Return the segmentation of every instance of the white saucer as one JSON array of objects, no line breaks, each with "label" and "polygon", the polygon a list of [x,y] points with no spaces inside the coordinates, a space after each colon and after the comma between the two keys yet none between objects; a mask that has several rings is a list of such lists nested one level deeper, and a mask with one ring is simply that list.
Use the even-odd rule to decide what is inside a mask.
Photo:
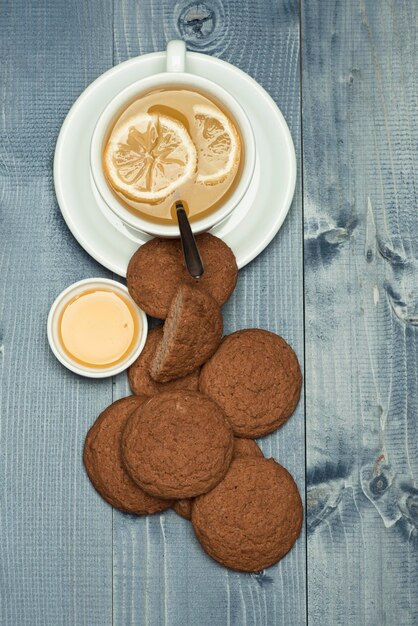
[{"label": "white saucer", "polygon": [[[96,260],[118,275],[125,276],[129,260],[136,248],[150,238],[144,233],[138,233],[125,226],[99,199],[92,187],[89,168],[89,150],[92,133],[98,116],[108,102],[122,89],[136,80],[165,70],[165,52],[158,52],[131,59],[109,70],[92,83],[80,96],[69,111],[59,134],[54,159],[54,183],[59,206],[69,228],[82,247]],[[198,74],[217,82],[235,96],[245,110],[253,126],[257,149],[257,159],[255,175],[246,196],[230,216],[210,231],[224,240],[234,251],[240,269],[258,255],[269,243],[282,225],[292,201],[296,178],[296,163],[294,147],[288,127],[279,109],[264,89],[249,76],[234,66],[211,56],[187,52],[187,71]]]}]

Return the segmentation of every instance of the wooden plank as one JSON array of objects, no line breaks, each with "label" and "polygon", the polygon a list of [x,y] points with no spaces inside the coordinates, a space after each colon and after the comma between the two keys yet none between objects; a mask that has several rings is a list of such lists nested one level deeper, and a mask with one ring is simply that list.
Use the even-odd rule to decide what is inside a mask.
[{"label": "wooden plank", "polygon": [[302,78],[304,165],[307,429],[308,495],[308,602],[310,625],[416,624],[418,620],[417,502],[418,442],[417,400],[418,222],[416,187],[417,140],[416,47],[418,8],[416,2],[315,0],[302,3]]},{"label": "wooden plank", "polygon": [[111,381],[94,382],[72,375],[56,361],[47,344],[46,321],[49,307],[56,295],[71,282],[91,275],[107,275],[78,245],[66,227],[55,200],[52,181],[52,158],[59,129],[70,106],[87,84],[112,64],[112,2],[107,1],[30,2],[15,0],[3,4],[0,32],[2,62],[0,67],[2,90],[1,113],[1,195],[0,307],[1,311],[0,350],[1,400],[0,435],[0,518],[1,532],[0,555],[0,623],[9,626],[103,625],[112,623],[112,512],[94,492],[83,471],[81,457],[85,433],[99,411],[112,400]]},{"label": "wooden plank", "polygon": [[[114,512],[114,624],[157,625],[209,624],[250,625],[301,625],[305,623],[305,546],[303,537],[288,557],[261,576],[242,575],[222,568],[210,560],[198,546],[190,524],[170,511],[162,515],[139,519]],[[262,0],[244,4],[235,0],[202,3],[123,0],[115,5],[115,63],[136,55],[163,49],[168,39],[184,37],[189,49],[216,55],[248,72],[268,90],[282,110],[290,126],[299,159],[300,152],[299,55],[298,3],[294,1],[275,2]],[[301,195],[299,183],[294,203],[282,230],[265,252],[241,272],[237,289],[224,309],[225,329],[227,333],[239,328],[257,326],[279,332],[292,344],[303,362],[303,324]],[[265,454],[274,456],[294,474],[303,495],[304,491],[304,430],[303,407],[301,403],[295,416],[282,430],[260,442]],[[116,380],[115,397],[127,394],[126,376],[121,376]]]}]

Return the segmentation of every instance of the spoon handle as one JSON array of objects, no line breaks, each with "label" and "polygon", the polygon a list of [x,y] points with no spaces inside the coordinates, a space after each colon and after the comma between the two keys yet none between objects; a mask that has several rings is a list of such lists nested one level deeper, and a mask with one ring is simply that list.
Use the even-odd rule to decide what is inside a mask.
[{"label": "spoon handle", "polygon": [[182,245],[183,252],[186,266],[191,276],[197,279],[203,276],[204,268],[197,246],[186,212],[182,203],[180,202],[176,202],[176,210]]}]

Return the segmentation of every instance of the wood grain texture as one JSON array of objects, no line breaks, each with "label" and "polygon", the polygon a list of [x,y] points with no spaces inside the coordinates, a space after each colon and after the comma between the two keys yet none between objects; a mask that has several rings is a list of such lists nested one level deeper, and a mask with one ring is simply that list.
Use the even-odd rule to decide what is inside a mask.
[{"label": "wood grain texture", "polygon": [[95,494],[84,473],[81,458],[85,433],[98,412],[111,401],[112,389],[110,381],[94,383],[71,374],[60,365],[49,350],[46,334],[46,321],[49,308],[57,294],[73,281],[90,276],[107,274],[77,244],[65,226],[55,199],[52,182],[52,158],[58,131],[70,106],[85,86],[112,64],[112,5],[106,1],[30,2],[16,0],[3,3],[0,26],[1,56],[1,148],[0,351],[1,400],[0,409],[0,528],[0,623],[5,626],[110,625],[112,617],[112,511]]},{"label": "wood grain texture", "polygon": [[[167,39],[183,37],[190,49],[216,55],[247,71],[271,93],[288,121],[300,160],[298,3],[294,0],[240,2],[233,0],[199,2],[163,0],[82,1],[56,2],[4,2],[0,30],[2,95],[1,114],[0,402],[0,623],[9,626],[136,624],[300,625],[305,623],[305,537],[281,564],[253,577],[222,569],[202,553],[188,523],[171,512],[142,519],[114,512],[97,497],[85,476],[80,459],[85,432],[101,409],[113,399],[129,394],[125,374],[111,381],[94,382],[77,378],[55,362],[46,342],[45,325],[49,305],[60,290],[78,278],[109,274],[88,257],[68,232],[57,207],[52,186],[52,157],[58,130],[71,104],[88,83],[114,63],[165,47]],[[307,379],[309,623],[316,626],[417,624],[418,620],[418,486],[418,368],[417,345],[418,305],[418,221],[416,189],[417,128],[416,45],[417,4],[411,0],[309,1],[302,1],[304,181]],[[255,325],[281,333],[303,358],[301,189],[298,183],[292,210],[278,236],[263,254],[241,272],[237,290],[224,309],[226,332]],[[266,455],[273,455],[291,471],[304,492],[304,426],[302,405],[284,429],[259,443]]]},{"label": "wood grain texture", "polygon": [[[280,564],[255,577],[226,570],[208,558],[199,547],[189,523],[169,511],[162,515],[139,519],[114,512],[114,624],[181,626],[185,624],[245,626],[266,624],[300,626],[305,623],[305,538],[301,538],[294,549]],[[152,0],[145,2],[125,0],[115,4],[114,38],[115,64],[136,55],[164,49],[169,39],[183,37],[189,49],[215,55],[238,66],[255,78],[268,90],[283,112],[290,127],[299,159],[300,149],[299,46],[298,2],[294,1],[273,2],[262,0],[244,3],[233,0],[201,3]],[[225,332],[255,326],[279,332],[289,341],[303,362],[302,222],[300,185],[298,184],[293,206],[281,231],[266,251],[240,273],[237,290],[224,308]],[[293,473],[304,495],[304,427],[302,401],[297,412],[283,429],[259,442],[265,454],[274,456]],[[116,380],[115,397],[122,397],[128,393],[125,375]]]},{"label": "wood grain texture", "polygon": [[302,81],[304,164],[307,429],[309,624],[325,626],[401,624],[411,626],[418,623],[418,493],[417,348],[418,298],[418,226],[416,172],[418,130],[416,123],[417,4],[411,1],[349,2],[313,0],[302,4]]}]

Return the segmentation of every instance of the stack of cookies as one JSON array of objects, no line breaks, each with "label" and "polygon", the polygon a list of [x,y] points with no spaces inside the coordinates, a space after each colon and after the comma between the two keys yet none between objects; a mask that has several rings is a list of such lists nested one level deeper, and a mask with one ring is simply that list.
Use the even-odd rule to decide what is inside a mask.
[{"label": "stack of cookies", "polygon": [[236,284],[238,272],[233,252],[219,239],[206,233],[197,237],[206,272],[197,284],[186,272],[179,240],[154,239],[142,246],[132,258],[128,268],[127,281],[131,296],[147,314],[166,321],[150,331],[143,352],[127,372],[133,395],[115,402],[100,415],[87,434],[84,450],[84,463],[91,482],[102,497],[113,506],[125,512],[140,515],[156,513],[171,507],[180,515],[191,520],[197,538],[205,551],[219,563],[236,570],[254,572],[273,565],[291,549],[301,530],[303,511],[299,492],[291,475],[273,459],[265,459],[254,438],[267,435],[281,426],[295,410],[301,391],[301,374],[296,354],[283,339],[270,331],[255,329],[241,330],[222,338],[223,325],[220,307],[230,296]]}]

